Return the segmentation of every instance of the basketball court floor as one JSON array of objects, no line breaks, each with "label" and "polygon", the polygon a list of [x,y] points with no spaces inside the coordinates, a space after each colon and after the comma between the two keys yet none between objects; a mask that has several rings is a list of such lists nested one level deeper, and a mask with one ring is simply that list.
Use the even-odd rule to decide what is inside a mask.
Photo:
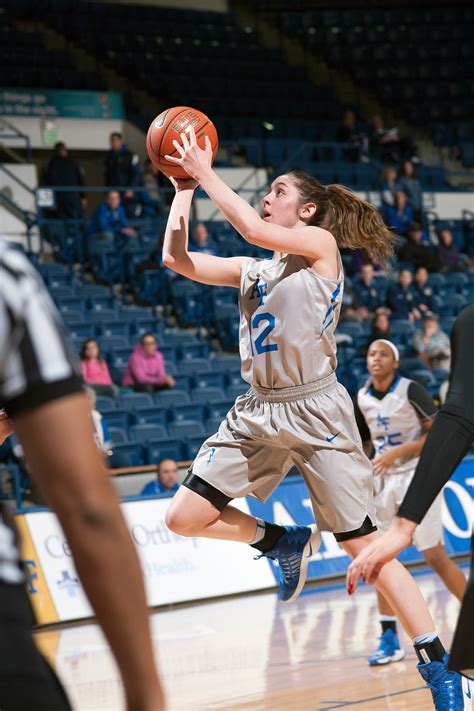
[{"label": "basketball court floor", "polygon": [[[156,612],[151,617],[153,636],[166,689],[169,711],[328,711],[352,708],[356,711],[427,711],[432,709],[431,696],[415,668],[416,659],[409,641],[402,631],[402,643],[408,654],[403,662],[374,669],[367,666],[366,655],[374,650],[379,632],[374,591],[364,585],[350,598],[340,586],[323,590],[311,589],[291,605],[279,604],[273,592],[252,595]],[[96,624],[83,624],[60,630],[39,631],[36,636],[39,645],[52,662],[64,683],[76,711],[119,711],[125,707],[115,665]],[[433,574],[417,575],[445,645],[450,644],[459,605]]]}]

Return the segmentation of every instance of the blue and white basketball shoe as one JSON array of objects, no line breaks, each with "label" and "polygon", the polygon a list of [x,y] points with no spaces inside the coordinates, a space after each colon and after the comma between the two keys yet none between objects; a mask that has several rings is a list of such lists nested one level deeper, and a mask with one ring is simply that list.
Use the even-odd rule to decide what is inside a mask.
[{"label": "blue and white basketball shoe", "polygon": [[400,646],[397,634],[392,629],[388,629],[381,635],[380,639],[379,646],[375,653],[368,657],[368,662],[370,666],[386,665],[387,664],[400,661],[405,657],[405,651]]},{"label": "blue and white basketball shoe", "polygon": [[308,565],[311,557],[316,554],[319,548],[321,538],[316,526],[285,526],[286,533],[282,535],[274,548],[256,557],[260,558],[264,556],[277,562],[280,568],[278,598],[284,602],[292,602],[300,593],[306,580]]},{"label": "blue and white basketball shoe", "polygon": [[447,652],[443,657],[443,662],[435,661],[427,663],[419,663],[417,666],[418,670],[430,689],[436,711],[462,711],[464,708],[464,695],[462,685],[462,678],[460,674],[447,669],[448,656]]}]

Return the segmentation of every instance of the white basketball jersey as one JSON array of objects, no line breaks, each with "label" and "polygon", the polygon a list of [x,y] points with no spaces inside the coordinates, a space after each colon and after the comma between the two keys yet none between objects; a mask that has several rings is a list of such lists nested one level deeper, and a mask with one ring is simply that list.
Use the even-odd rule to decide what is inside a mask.
[{"label": "white basketball jersey", "polygon": [[[369,428],[373,445],[377,456],[390,448],[417,439],[422,435],[423,430],[415,408],[410,403],[408,397],[408,389],[412,381],[398,375],[387,394],[380,400],[372,394],[370,381],[358,391],[357,402]],[[402,461],[398,467],[390,469],[389,473],[403,473],[414,469],[418,462],[419,456],[411,459]]]},{"label": "white basketball jersey", "polygon": [[240,353],[242,361],[242,377],[249,383],[265,388],[281,388],[298,386],[317,381],[333,373],[337,365],[334,331],[338,322],[343,294],[343,274],[342,263],[339,256],[339,279],[333,280],[318,276],[304,259],[295,255],[286,255],[278,259],[251,259],[242,270],[239,299],[240,313]]}]

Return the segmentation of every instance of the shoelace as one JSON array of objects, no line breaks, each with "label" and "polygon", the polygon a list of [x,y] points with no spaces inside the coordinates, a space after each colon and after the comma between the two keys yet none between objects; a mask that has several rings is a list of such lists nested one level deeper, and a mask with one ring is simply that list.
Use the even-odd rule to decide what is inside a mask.
[{"label": "shoelace", "polygon": [[284,579],[290,579],[298,575],[301,562],[301,553],[293,553],[289,555],[284,555],[281,559],[275,555],[270,555],[269,552],[263,552],[255,557],[254,555],[254,560],[258,560],[265,557],[278,562],[283,573]]}]

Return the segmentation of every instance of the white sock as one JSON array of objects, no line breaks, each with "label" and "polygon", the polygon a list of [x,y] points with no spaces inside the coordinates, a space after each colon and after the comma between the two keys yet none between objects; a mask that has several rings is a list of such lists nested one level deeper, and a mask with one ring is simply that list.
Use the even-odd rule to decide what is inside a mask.
[{"label": "white sock", "polygon": [[427,644],[435,640],[438,636],[439,635],[435,632],[431,632],[429,633],[425,633],[416,637],[412,639],[413,644],[416,645]]},{"label": "white sock", "polygon": [[249,543],[249,545],[253,545],[259,542],[264,538],[265,534],[265,523],[262,519],[258,518],[257,519],[257,526],[255,536],[253,540]]},{"label": "white sock", "polygon": [[379,615],[379,621],[382,622],[395,622],[397,621],[397,617],[396,616],[384,615]]}]

